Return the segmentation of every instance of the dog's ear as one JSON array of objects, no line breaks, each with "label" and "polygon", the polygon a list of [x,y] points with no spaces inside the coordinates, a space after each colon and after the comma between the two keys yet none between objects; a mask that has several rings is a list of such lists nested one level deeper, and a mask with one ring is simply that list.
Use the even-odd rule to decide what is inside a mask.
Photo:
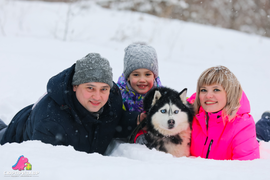
[{"label": "dog's ear", "polygon": [[151,106],[154,106],[158,99],[159,100],[161,96],[161,93],[157,90],[156,90],[153,98]]},{"label": "dog's ear", "polygon": [[179,94],[180,98],[184,105],[185,104],[186,106],[187,102],[186,98],[187,92],[187,88],[184,88]]}]

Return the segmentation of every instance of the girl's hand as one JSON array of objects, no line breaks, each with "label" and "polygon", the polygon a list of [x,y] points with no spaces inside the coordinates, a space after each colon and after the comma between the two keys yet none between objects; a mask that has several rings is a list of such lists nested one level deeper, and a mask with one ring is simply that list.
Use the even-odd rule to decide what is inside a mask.
[{"label": "girl's hand", "polygon": [[138,125],[145,119],[147,115],[144,113],[142,113],[138,115],[137,120],[137,125]]},{"label": "girl's hand", "polygon": [[[144,113],[142,113],[138,115],[137,120],[137,125],[138,125],[148,116]],[[145,126],[141,129],[143,130],[147,130],[147,126]]]}]

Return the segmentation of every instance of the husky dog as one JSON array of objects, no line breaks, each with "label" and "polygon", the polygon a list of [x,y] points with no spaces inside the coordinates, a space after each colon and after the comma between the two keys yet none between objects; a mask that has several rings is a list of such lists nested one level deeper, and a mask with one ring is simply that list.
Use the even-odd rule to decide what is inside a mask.
[{"label": "husky dog", "polygon": [[145,138],[147,142],[146,146],[151,149],[154,148],[160,151],[165,151],[163,152],[169,153],[176,157],[186,156],[190,156],[190,147],[191,125],[194,113],[192,105],[186,101],[186,96],[187,90],[186,88],[179,93],[172,89],[165,87],[159,87],[151,90],[147,93],[144,99],[143,105],[147,115],[146,122],[148,129]]}]

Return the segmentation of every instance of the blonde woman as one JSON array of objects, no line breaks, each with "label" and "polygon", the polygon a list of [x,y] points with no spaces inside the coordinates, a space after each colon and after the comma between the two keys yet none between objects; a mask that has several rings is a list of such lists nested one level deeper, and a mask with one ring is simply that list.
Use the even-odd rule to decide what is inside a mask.
[{"label": "blonde woman", "polygon": [[199,78],[197,84],[197,92],[189,98],[188,101],[194,104],[195,115],[192,126],[191,147],[190,151],[192,156],[220,160],[251,160],[260,158],[259,149],[259,145],[256,139],[255,124],[253,118],[250,114],[250,104],[245,94],[242,90],[240,83],[232,72],[227,68],[223,66],[219,66],[215,67],[212,67],[204,71]]}]

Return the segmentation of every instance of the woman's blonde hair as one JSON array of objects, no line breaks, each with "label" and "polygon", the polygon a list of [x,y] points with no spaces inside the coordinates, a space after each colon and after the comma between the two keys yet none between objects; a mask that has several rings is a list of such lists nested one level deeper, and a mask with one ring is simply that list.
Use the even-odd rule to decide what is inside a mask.
[{"label": "woman's blonde hair", "polygon": [[196,98],[194,104],[194,108],[196,115],[199,111],[199,109],[201,105],[200,103],[199,96],[201,87],[205,86],[206,85],[211,85],[216,84],[220,85],[225,89],[226,95],[226,104],[224,108],[223,109],[222,116],[225,120],[227,116],[229,121],[233,119],[235,117],[236,113],[240,106],[240,100],[242,96],[242,88],[239,82],[236,77],[227,67],[223,66],[215,66],[217,67],[212,67],[204,71],[199,78],[197,83]]}]

